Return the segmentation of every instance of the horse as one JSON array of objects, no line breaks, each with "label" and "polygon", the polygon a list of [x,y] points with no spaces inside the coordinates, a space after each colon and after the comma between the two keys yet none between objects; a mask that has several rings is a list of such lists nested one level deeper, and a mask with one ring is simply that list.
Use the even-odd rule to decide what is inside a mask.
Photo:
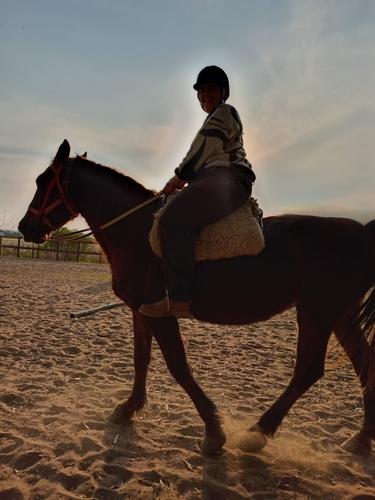
[{"label": "horse", "polygon": [[[365,225],[350,219],[301,215],[283,215],[264,218],[265,249],[258,255],[197,262],[195,270],[192,312],[195,320],[224,325],[243,325],[266,320],[294,306],[297,312],[298,338],[296,358],[292,377],[283,393],[260,417],[256,424],[248,428],[240,444],[250,451],[259,451],[276,432],[293,404],[323,375],[328,342],[332,332],[349,358],[358,377],[363,391],[364,417],[361,428],[345,444],[346,449],[354,453],[369,454],[375,436],[375,340],[372,334],[375,320],[375,220]],[[150,318],[138,313],[142,303],[160,299],[165,293],[162,262],[152,251],[148,238],[157,204],[154,191],[147,189],[135,180],[109,167],[98,164],[82,156],[70,157],[70,145],[65,139],[52,162],[36,180],[37,191],[18,227],[27,242],[43,243],[52,232],[80,214],[84,217],[107,257],[111,268],[114,293],[132,310],[134,337],[134,382],[129,398],[115,407],[109,418],[111,422],[121,425],[142,409],[146,400],[146,380],[153,337],[160,348],[171,374],[191,399],[205,426],[205,432],[200,444],[203,453],[218,453],[226,440],[217,406],[210,400],[194,378],[189,367],[180,333],[178,320],[173,316]],[[151,199],[149,204],[109,227],[100,229],[103,224],[122,213]]]}]

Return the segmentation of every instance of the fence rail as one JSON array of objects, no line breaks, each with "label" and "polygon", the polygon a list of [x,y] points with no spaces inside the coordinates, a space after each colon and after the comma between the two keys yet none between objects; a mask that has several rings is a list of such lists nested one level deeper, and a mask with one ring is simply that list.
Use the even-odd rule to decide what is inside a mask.
[{"label": "fence rail", "polygon": [[[106,262],[106,258],[97,242],[93,241],[61,242],[63,241],[49,241],[41,245],[25,242],[22,237],[0,236],[0,255],[15,255],[16,257],[35,258],[37,259],[42,258],[59,261],[76,261],[97,262],[101,263]],[[96,250],[91,250],[92,247]]]}]

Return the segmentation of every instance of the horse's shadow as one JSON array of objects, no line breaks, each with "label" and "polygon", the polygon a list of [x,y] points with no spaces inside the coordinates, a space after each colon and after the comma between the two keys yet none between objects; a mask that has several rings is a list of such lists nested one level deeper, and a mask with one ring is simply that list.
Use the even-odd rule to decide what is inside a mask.
[{"label": "horse's shadow", "polygon": [[143,438],[138,434],[136,424],[132,419],[120,426],[106,421],[102,443],[106,448],[102,453],[100,457],[100,465],[93,465],[92,473],[96,483],[98,485],[95,491],[95,498],[113,498],[116,490],[126,488],[126,483],[133,478],[134,473],[127,467],[133,460],[142,454],[143,449],[139,443]]},{"label": "horse's shadow", "polygon": [[[197,455],[198,441],[195,450],[185,450],[195,452],[194,467],[194,473],[195,477],[191,477],[191,487],[200,490],[202,500],[215,500],[223,498],[230,500],[242,498],[258,493],[272,498],[277,496],[277,492],[284,487],[287,489],[293,487],[302,494],[309,490],[299,476],[293,477],[289,470],[275,470],[273,462],[267,452],[263,457],[262,452],[255,454],[245,453],[233,447],[225,447],[221,453],[213,456]],[[142,433],[142,424],[136,420],[130,420],[120,426],[107,421],[104,431],[103,444],[106,448],[99,458],[100,465],[92,463],[92,472],[97,485],[95,493],[96,497],[113,498],[114,491],[123,492],[127,487],[127,482],[134,478],[134,474],[132,464],[140,459],[152,461],[156,453],[154,448],[149,446],[148,438]],[[175,482],[177,470],[158,470],[151,465],[139,475],[139,482],[147,488],[165,489],[169,493],[173,492],[178,493],[178,486]],[[368,473],[374,473],[374,459],[367,458],[359,461]],[[343,465],[351,457],[341,449],[332,455]],[[188,487],[184,480],[184,488]]]},{"label": "horse's shadow", "polygon": [[[239,498],[237,493],[239,484],[243,491],[259,491],[259,485],[264,485],[264,489],[277,481],[273,476],[268,463],[259,456],[247,454],[239,454],[231,449],[224,448],[220,454],[210,456],[202,454],[200,459],[195,460],[197,478],[191,482],[201,491],[201,495],[204,500],[223,498],[231,499]],[[136,459],[145,458],[145,453],[152,455],[152,450],[147,450],[148,446],[136,420],[130,420],[124,424],[120,426],[107,421],[104,431],[103,442],[106,448],[101,457],[101,466],[94,474],[98,488],[95,493],[105,495],[107,491],[113,493],[114,489],[126,486],[126,482],[133,478],[133,472],[128,468]],[[148,476],[140,481],[149,486],[159,483],[168,483],[168,477],[160,471],[150,469]],[[198,451],[198,440],[196,445]],[[232,472],[235,471],[235,478]]]},{"label": "horse's shadow", "polygon": [[[269,464],[260,457],[254,455],[244,454],[238,455],[230,450],[224,449],[220,455],[213,457],[203,457],[202,478],[201,487],[203,500],[209,500],[221,498],[232,499],[242,498],[246,495],[252,492],[262,490],[269,490],[271,485],[275,484],[275,488],[277,482],[270,470]],[[242,491],[241,496],[238,492],[239,486]],[[233,470],[237,473],[235,478],[233,475]]]}]

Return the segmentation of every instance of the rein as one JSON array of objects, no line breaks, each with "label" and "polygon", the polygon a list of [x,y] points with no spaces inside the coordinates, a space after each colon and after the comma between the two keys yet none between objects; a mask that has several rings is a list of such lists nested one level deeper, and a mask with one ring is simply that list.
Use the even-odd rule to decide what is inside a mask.
[{"label": "rein", "polygon": [[[99,226],[98,230],[102,230],[107,228],[111,226],[149,204],[160,198],[164,191],[160,191],[153,197],[139,204],[124,212],[118,216],[103,224]],[[49,239],[56,241],[75,241],[84,238],[93,234],[90,228],[84,228],[86,229],[79,230],[72,232],[67,235],[55,235]],[[78,234],[82,234],[79,236],[73,236]]]}]

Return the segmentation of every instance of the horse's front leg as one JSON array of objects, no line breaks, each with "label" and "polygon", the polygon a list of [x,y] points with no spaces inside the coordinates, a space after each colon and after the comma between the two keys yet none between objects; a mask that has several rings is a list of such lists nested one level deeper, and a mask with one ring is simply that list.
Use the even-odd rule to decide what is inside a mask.
[{"label": "horse's front leg", "polygon": [[112,423],[120,424],[129,419],[133,416],[135,412],[140,411],[143,407],[146,401],[146,380],[148,368],[150,360],[152,339],[152,331],[148,323],[143,316],[134,310],[133,315],[134,349],[134,361],[135,375],[132,392],[126,402],[119,404],[115,409],[109,418]]},{"label": "horse's front leg", "polygon": [[205,436],[201,443],[201,448],[204,453],[212,454],[217,452],[221,449],[225,442],[225,435],[221,425],[216,406],[206,395],[194,379],[189,368],[183,343],[181,337],[177,320],[173,317],[165,317],[167,318],[155,319],[148,318],[152,329],[153,334],[161,350],[167,365],[176,382],[183,388],[190,397],[205,425]]}]

